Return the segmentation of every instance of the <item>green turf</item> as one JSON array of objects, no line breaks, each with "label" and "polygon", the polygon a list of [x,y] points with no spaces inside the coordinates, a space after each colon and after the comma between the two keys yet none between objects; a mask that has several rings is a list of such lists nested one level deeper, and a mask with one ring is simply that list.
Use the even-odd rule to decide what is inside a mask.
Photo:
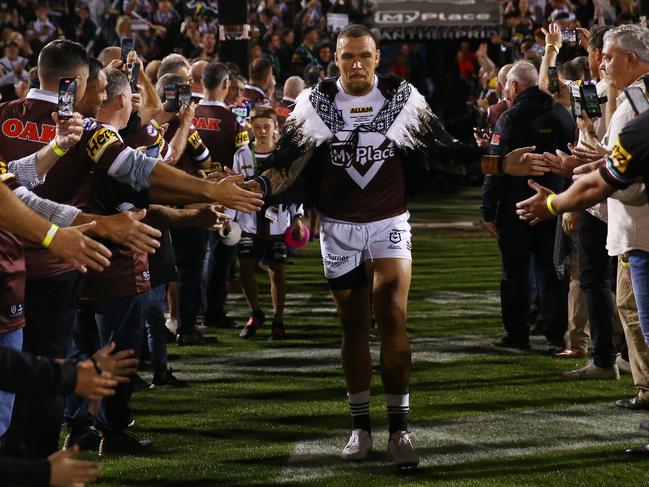
[{"label": "green turf", "polygon": [[[317,244],[306,247],[288,268],[289,290],[287,324],[291,339],[284,342],[266,342],[270,330],[262,328],[257,339],[243,341],[236,331],[217,331],[220,343],[208,346],[181,348],[170,345],[170,352],[181,357],[171,363],[178,376],[191,382],[187,389],[151,390],[135,394],[132,402],[136,421],[133,433],[153,439],[157,448],[149,455],[137,458],[101,459],[102,478],[100,486],[323,485],[347,486],[410,485],[470,486],[513,486],[536,485],[587,486],[648,485],[647,463],[630,461],[622,451],[647,439],[636,427],[644,415],[618,410],[611,401],[635,394],[628,375],[617,382],[580,382],[563,379],[559,373],[576,364],[543,356],[543,340],[535,338],[533,351],[525,353],[493,349],[489,341],[500,332],[498,293],[500,266],[495,242],[478,227],[466,230],[417,228],[414,241],[415,268],[409,310],[409,328],[413,342],[414,360],[411,401],[412,430],[423,459],[417,472],[395,473],[383,459],[386,423],[380,381],[375,376],[372,405],[376,451],[366,464],[346,464],[336,457],[349,431],[344,385],[338,359],[339,334],[334,309],[323,280]],[[415,202],[412,213],[413,222],[479,221],[479,193],[474,189],[447,198]],[[246,312],[242,296],[233,295],[229,304],[233,315],[243,322]],[[373,343],[373,356],[378,359],[378,343]],[[260,274],[263,290],[268,281]]]}]

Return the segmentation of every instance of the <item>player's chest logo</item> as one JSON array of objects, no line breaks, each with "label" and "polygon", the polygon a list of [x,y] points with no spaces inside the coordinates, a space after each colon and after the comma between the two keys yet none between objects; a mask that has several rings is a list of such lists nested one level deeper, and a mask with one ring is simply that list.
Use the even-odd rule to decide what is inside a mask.
[{"label": "player's chest logo", "polygon": [[339,132],[330,146],[330,160],[332,165],[344,168],[347,173],[361,189],[365,188],[377,174],[387,159],[396,156],[394,144],[379,133],[358,133],[358,143],[354,145],[347,142],[350,132]]}]

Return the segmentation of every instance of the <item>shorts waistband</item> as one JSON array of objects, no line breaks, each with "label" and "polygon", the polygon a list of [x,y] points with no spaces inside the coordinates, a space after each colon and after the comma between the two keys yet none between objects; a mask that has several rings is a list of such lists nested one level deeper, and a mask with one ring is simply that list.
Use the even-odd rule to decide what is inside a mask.
[{"label": "shorts waistband", "polygon": [[329,217],[323,214],[320,215],[321,222],[342,224],[351,225],[364,226],[387,222],[396,219],[402,219],[404,218],[409,221],[410,215],[409,211],[404,212],[404,213],[386,218],[384,219],[367,222],[355,222],[342,220]]}]

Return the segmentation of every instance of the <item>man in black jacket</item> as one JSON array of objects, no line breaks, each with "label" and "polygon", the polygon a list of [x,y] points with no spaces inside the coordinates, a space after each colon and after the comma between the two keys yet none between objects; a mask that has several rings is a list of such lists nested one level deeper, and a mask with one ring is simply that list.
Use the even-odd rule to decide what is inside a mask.
[{"label": "man in black jacket", "polygon": [[[489,176],[485,179],[482,210],[485,222],[495,230],[500,248],[504,275],[501,284],[501,299],[502,319],[507,334],[496,341],[494,345],[521,348],[529,348],[529,331],[527,325],[529,269],[531,256],[535,256],[535,265],[540,277],[541,310],[547,327],[546,336],[551,347],[562,345],[564,334],[567,328],[567,282],[558,281],[553,264],[553,252],[556,224],[555,219],[532,228],[520,221],[516,213],[516,203],[533,195],[526,178],[505,175]],[[505,90],[512,102],[511,108],[504,112],[497,122],[489,148],[490,154],[503,155],[516,148],[535,145],[538,153],[546,151],[553,153],[558,149],[566,151],[568,143],[573,141],[575,133],[575,123],[567,110],[538,88],[538,72],[531,63],[523,61],[515,64],[508,74]],[[535,179],[558,193],[565,188],[565,180],[557,175],[549,173]]]}]

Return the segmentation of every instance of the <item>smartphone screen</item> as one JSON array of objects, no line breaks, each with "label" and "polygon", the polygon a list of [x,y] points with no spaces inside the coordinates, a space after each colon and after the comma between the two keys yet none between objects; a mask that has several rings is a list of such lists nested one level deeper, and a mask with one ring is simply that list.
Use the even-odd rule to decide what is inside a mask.
[{"label": "smartphone screen", "polygon": [[562,30],[561,32],[562,36],[562,40],[565,42],[572,43],[576,43],[577,41],[577,33],[575,29],[569,29],[567,30]]},{"label": "smartphone screen", "polygon": [[231,108],[232,113],[239,117],[243,119],[245,119],[249,116],[247,107],[235,107]]},{"label": "smartphone screen", "polygon": [[77,82],[75,78],[60,78],[59,82],[58,101],[58,115],[60,119],[68,119],[72,117],[75,111]]},{"label": "smartphone screen", "polygon": [[180,107],[184,106],[188,106],[191,102],[191,88],[189,84],[176,84],[177,90],[177,96],[178,104]]},{"label": "smartphone screen", "polygon": [[178,103],[177,96],[176,86],[172,85],[167,85],[164,87],[165,101],[164,106],[166,112],[177,112],[179,109]]},{"label": "smartphone screen", "polygon": [[123,38],[121,42],[121,60],[125,65],[127,60],[127,56],[130,51],[134,50],[134,39],[132,38]]},{"label": "smartphone screen", "polygon": [[133,93],[138,93],[138,86],[137,88],[139,77],[139,73],[140,67],[139,63],[132,63],[127,65],[129,76],[129,82],[131,89]]},{"label": "smartphone screen", "polygon": [[641,88],[636,86],[631,86],[624,90],[628,100],[636,114],[639,115],[643,113],[649,109],[649,102]]},{"label": "smartphone screen", "polygon": [[597,118],[602,116],[601,111],[599,103],[599,99],[595,85],[591,84],[584,84],[581,90],[582,108],[590,118]]},{"label": "smartphone screen", "polygon": [[549,92],[555,94],[560,94],[560,81],[557,72],[557,68],[553,66],[548,67],[548,80],[549,78],[548,88]]}]

